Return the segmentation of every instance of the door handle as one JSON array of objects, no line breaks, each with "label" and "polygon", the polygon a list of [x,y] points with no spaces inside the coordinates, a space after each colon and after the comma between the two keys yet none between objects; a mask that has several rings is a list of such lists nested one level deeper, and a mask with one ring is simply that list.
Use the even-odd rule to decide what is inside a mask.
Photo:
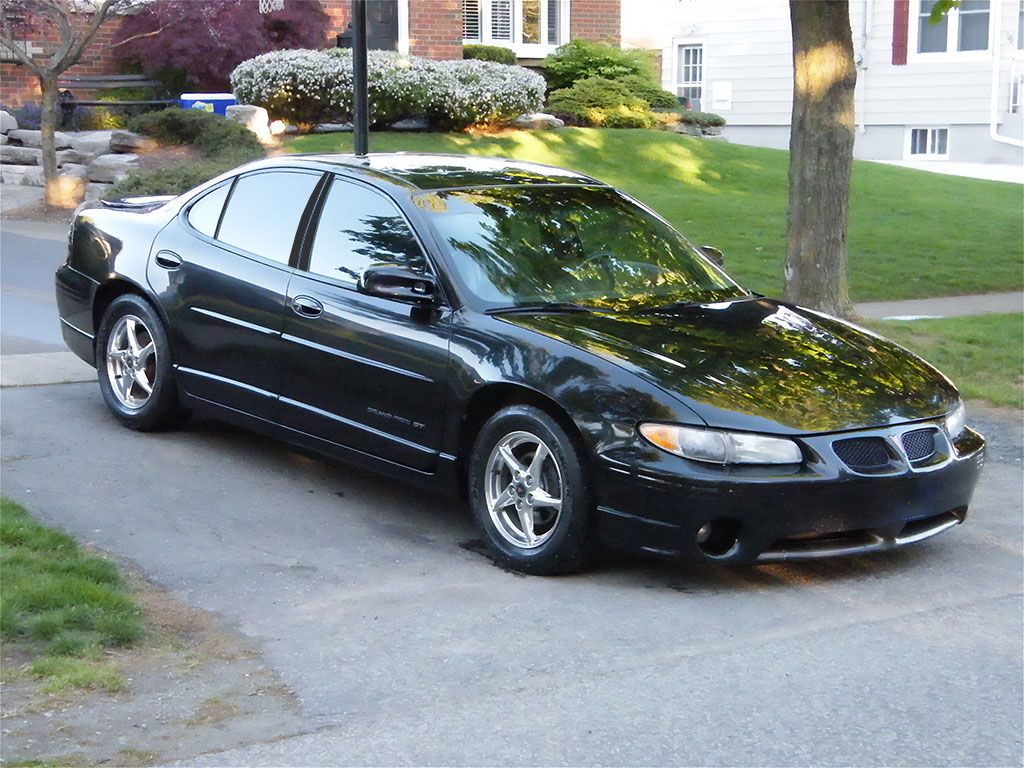
[{"label": "door handle", "polygon": [[297,296],[292,299],[291,306],[294,312],[305,317],[317,317],[323,312],[323,305],[315,299],[307,296]]},{"label": "door handle", "polygon": [[182,264],[182,258],[175,253],[165,250],[157,253],[155,259],[157,265],[169,270],[174,270],[179,268]]}]

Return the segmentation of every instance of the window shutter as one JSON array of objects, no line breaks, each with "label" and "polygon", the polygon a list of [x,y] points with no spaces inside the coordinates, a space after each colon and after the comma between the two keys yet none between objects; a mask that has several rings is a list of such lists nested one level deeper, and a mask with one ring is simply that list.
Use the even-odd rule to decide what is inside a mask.
[{"label": "window shutter", "polygon": [[908,25],[910,6],[910,0],[894,0],[893,7],[892,65],[906,65],[908,50]]},{"label": "window shutter", "polygon": [[510,41],[512,38],[512,13],[511,0],[491,0],[491,36],[492,40]]},{"label": "window shutter", "polygon": [[481,27],[480,22],[480,0],[463,0],[463,38],[469,40],[480,40]]}]

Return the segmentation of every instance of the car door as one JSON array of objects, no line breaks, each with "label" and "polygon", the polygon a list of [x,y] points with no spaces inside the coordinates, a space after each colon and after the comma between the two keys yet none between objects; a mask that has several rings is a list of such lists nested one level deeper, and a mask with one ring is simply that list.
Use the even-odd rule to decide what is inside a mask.
[{"label": "car door", "polygon": [[430,307],[359,293],[356,282],[362,269],[376,263],[399,264],[417,271],[430,270],[421,245],[399,207],[385,195],[360,183],[334,178],[325,192],[322,208],[303,266],[291,278],[283,326],[280,419],[285,425],[328,441],[425,472],[434,471],[440,448],[451,311],[445,306]]},{"label": "car door", "polygon": [[169,319],[172,345],[180,384],[188,394],[270,420],[276,418],[280,373],[279,365],[281,325],[292,268],[297,229],[324,174],[315,172],[275,170],[245,174],[219,185],[182,209],[180,217],[157,236],[147,275]]}]

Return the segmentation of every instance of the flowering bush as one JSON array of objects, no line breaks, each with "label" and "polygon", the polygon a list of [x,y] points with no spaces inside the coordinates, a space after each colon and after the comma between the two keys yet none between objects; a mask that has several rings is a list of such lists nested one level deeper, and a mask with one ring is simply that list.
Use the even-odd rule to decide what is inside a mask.
[{"label": "flowering bush", "polygon": [[[542,77],[523,68],[479,60],[434,61],[387,51],[369,51],[367,65],[368,95],[371,123],[387,125],[410,115],[423,115],[434,128],[460,130],[475,125],[509,120],[525,112],[536,111],[543,101],[545,83]],[[263,106],[274,116],[305,126],[328,120],[350,119],[352,110],[352,52],[344,48],[325,51],[299,50],[270,52],[241,63],[231,74],[231,85],[239,102]]]}]

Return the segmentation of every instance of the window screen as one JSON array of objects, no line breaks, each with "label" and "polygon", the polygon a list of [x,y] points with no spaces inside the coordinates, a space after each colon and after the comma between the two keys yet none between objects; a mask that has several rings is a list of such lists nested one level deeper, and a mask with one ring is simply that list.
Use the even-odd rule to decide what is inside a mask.
[{"label": "window screen", "polygon": [[936,0],[921,0],[918,18],[918,52],[922,53],[933,52],[945,52],[947,47],[948,17],[944,15],[940,22],[934,25],[930,24],[929,20]]},{"label": "window screen", "polygon": [[335,179],[322,210],[310,256],[309,271],[317,274],[355,284],[362,270],[371,265],[385,263],[399,264],[418,271],[424,271],[425,261],[417,241],[396,206],[388,198],[357,185]]},{"label": "window screen", "polygon": [[187,216],[189,223],[198,231],[210,237],[215,237],[217,227],[226,197],[231,187],[231,183],[229,182],[221,185],[205,195],[197,202],[192,205]]},{"label": "window screen", "polygon": [[253,174],[241,177],[236,183],[222,220],[217,237],[221,241],[280,263],[288,264],[296,231],[309,197],[322,176],[318,174],[279,171]]},{"label": "window screen", "polygon": [[959,26],[958,51],[979,51],[988,49],[989,25],[989,0],[962,0],[959,12]]}]

